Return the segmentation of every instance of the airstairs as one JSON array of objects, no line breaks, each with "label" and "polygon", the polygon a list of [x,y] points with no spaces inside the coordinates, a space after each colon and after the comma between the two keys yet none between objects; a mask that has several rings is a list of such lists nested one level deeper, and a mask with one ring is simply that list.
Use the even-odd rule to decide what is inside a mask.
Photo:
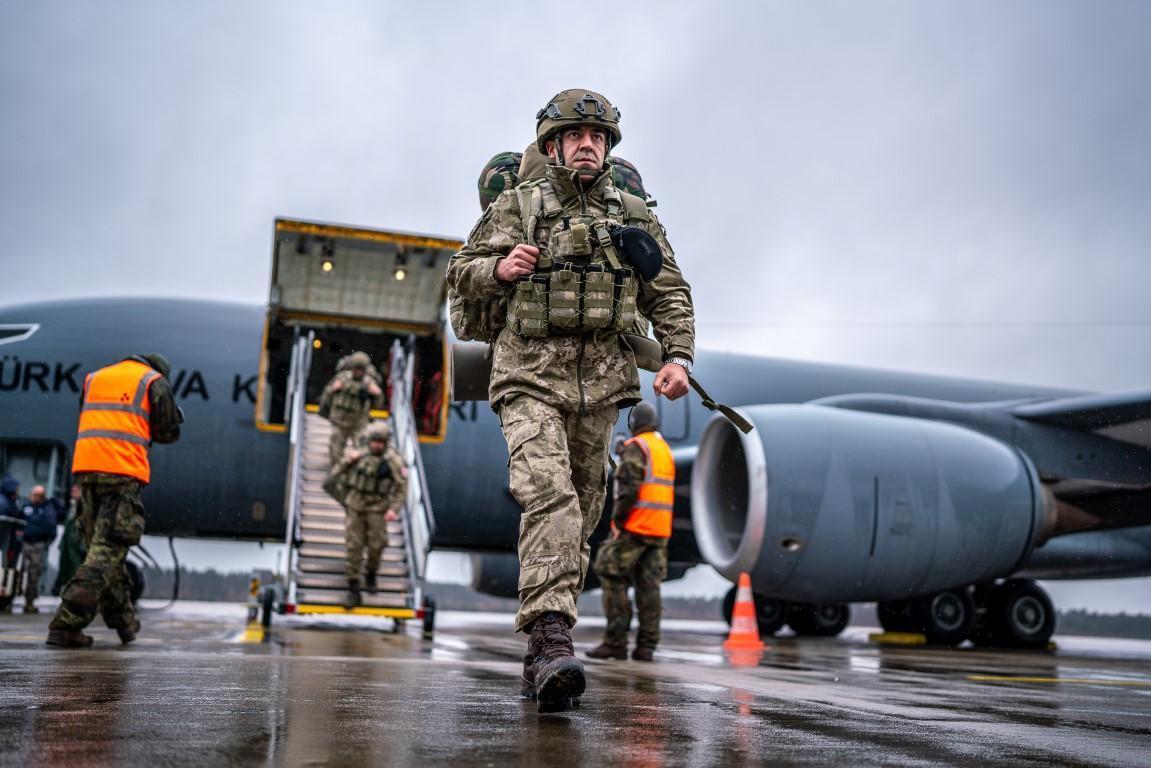
[{"label": "airstairs", "polygon": [[392,347],[389,369],[389,419],[393,428],[394,446],[403,458],[408,471],[408,495],[398,521],[387,522],[387,539],[377,574],[377,592],[363,592],[360,606],[350,609],[345,607],[348,591],[344,508],[321,487],[330,471],[328,448],[332,428],[327,420],[305,407],[305,387],[311,363],[312,335],[308,333],[296,340],[290,371],[288,507],[288,579],[280,613],[313,614],[347,614],[381,616],[398,620],[423,619],[425,635],[432,633],[435,606],[423,594],[423,581],[433,525],[412,405],[412,354],[398,342]]}]

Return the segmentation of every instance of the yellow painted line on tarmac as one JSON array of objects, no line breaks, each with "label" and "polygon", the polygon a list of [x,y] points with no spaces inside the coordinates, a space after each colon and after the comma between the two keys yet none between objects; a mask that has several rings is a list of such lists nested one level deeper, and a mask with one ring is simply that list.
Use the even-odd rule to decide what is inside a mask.
[{"label": "yellow painted line on tarmac", "polygon": [[265,638],[265,630],[263,626],[260,622],[249,622],[246,627],[240,639],[240,642],[249,643],[262,643]]},{"label": "yellow painted line on tarmac", "polygon": [[868,636],[870,641],[885,645],[917,646],[926,645],[927,640],[925,634],[915,633],[885,632],[881,633],[873,633]]},{"label": "yellow painted line on tarmac", "polygon": [[978,682],[1002,682],[1048,684],[1078,684],[1135,687],[1151,687],[1151,680],[1138,680],[1079,678],[1069,678],[1030,676],[990,675],[967,675],[968,680]]}]

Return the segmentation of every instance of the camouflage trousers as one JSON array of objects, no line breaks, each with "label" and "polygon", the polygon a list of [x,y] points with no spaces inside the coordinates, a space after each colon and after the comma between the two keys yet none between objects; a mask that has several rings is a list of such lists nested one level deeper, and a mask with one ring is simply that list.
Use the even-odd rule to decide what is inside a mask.
[{"label": "camouflage trousers", "polygon": [[365,421],[349,426],[342,426],[332,423],[332,431],[330,437],[329,450],[330,466],[334,466],[342,457],[349,441],[356,445],[361,434],[369,422]]},{"label": "camouflage trousers", "polygon": [[87,551],[84,561],[63,590],[60,605],[50,625],[52,629],[79,630],[87,626],[99,611],[109,629],[130,628],[138,623],[130,598],[130,587],[124,564],[130,545],[138,543],[144,529],[143,507],[139,497],[142,484],[135,479],[120,476],[92,473],[77,476],[82,496],[79,526]]},{"label": "camouflage trousers", "polygon": [[521,605],[515,619],[516,631],[523,631],[543,612],[557,611],[577,620],[576,602],[583,588],[590,561],[589,539],[602,516],[606,494],[608,446],[618,411],[614,405],[580,414],[562,411],[522,393],[506,399],[500,407],[501,424],[509,451],[509,485],[512,495],[523,508],[518,545],[520,568],[518,588]]},{"label": "camouflage trousers", "polygon": [[23,546],[23,552],[26,574],[25,601],[28,606],[34,604],[40,595],[40,582],[43,574],[49,541],[31,543],[25,542]]},{"label": "camouflage trousers", "polygon": [[628,586],[634,586],[636,610],[639,624],[636,640],[636,647],[656,648],[660,639],[661,600],[660,586],[667,573],[668,552],[666,539],[636,536],[623,530],[616,538],[609,538],[602,543],[597,553],[594,569],[602,584],[604,613],[607,620],[604,642],[609,645],[626,647],[632,615],[632,607],[628,597]]},{"label": "camouflage trousers", "polygon": [[381,511],[364,511],[351,507],[346,510],[346,520],[345,535],[347,547],[346,574],[348,579],[362,579],[364,575],[364,548],[367,547],[367,573],[376,573],[379,568],[381,554],[387,540],[385,513]]}]

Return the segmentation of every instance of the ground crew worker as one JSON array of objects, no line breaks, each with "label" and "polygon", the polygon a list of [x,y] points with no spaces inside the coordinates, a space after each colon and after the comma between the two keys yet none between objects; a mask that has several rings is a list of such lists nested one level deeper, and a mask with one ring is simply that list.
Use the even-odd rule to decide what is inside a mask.
[{"label": "ground crew worker", "polygon": [[83,537],[79,528],[81,489],[75,482],[70,489],[70,499],[64,524],[64,528],[59,547],[59,567],[56,578],[51,590],[53,595],[59,596],[67,583],[73,576],[77,568],[83,563],[85,556]]},{"label": "ground crew worker", "polygon": [[115,630],[124,645],[134,640],[141,626],[131,604],[129,585],[124,562],[130,547],[138,543],[146,525],[139,491],[151,480],[148,452],[151,443],[174,443],[179,437],[182,417],[167,379],[171,366],[161,354],[135,355],[87,375],[82,392],[79,426],[71,470],[82,491],[80,527],[86,546],[86,558],[62,592],[60,605],[50,625],[46,644],[65,647],[88,647],[93,639],[82,631],[99,611],[108,627]]},{"label": "ground crew worker", "polygon": [[23,550],[26,574],[24,614],[36,614],[40,612],[35,603],[40,594],[40,582],[43,574],[48,548],[56,536],[59,512],[58,501],[47,497],[44,485],[35,485],[22,512],[25,523]]},{"label": "ground crew worker", "polygon": [[370,421],[371,409],[383,408],[383,389],[373,376],[368,375],[369,368],[375,370],[367,353],[356,352],[346,358],[346,367],[336,373],[323,390],[318,411],[330,421],[333,427],[329,447],[330,462],[333,467],[340,460],[349,440],[354,442]]},{"label": "ground crew worker", "polygon": [[670,447],[658,431],[659,421],[656,408],[648,402],[641,402],[633,408],[629,418],[629,427],[633,436],[621,448],[616,474],[611,537],[600,546],[593,567],[602,584],[603,608],[607,622],[603,643],[586,653],[589,657],[599,659],[626,659],[628,634],[632,613],[627,587],[634,586],[639,625],[632,659],[650,662],[660,638],[661,599],[660,586],[667,573],[668,541],[672,532],[675,466]]},{"label": "ground crew worker", "polygon": [[[361,584],[371,593],[375,594],[381,554],[387,540],[386,523],[397,520],[407,494],[407,472],[402,457],[389,445],[390,431],[386,422],[376,422],[367,429],[368,450],[352,449],[333,468],[331,477],[344,487],[339,494],[346,511],[346,540],[347,552],[346,573],[349,585],[348,608],[356,607],[362,603]],[[367,548],[366,578],[361,580],[364,570],[364,553],[365,543]]]},{"label": "ground crew worker", "polygon": [[[588,540],[603,513],[608,447],[618,410],[641,399],[635,357],[617,335],[635,322],[635,309],[651,320],[666,357],[654,383],[655,394],[675,399],[686,393],[694,342],[694,320],[690,289],[677,266],[661,225],[642,199],[616,189],[604,160],[621,138],[618,111],[600,94],[580,89],[557,93],[537,115],[537,147],[550,159],[543,175],[502,193],[487,209],[462,250],[450,260],[446,277],[449,288],[461,302],[507,300],[506,323],[494,337],[489,401],[500,417],[509,452],[510,491],[523,508],[518,546],[520,607],[515,620],[516,629],[530,634],[523,672],[524,694],[536,697],[541,711],[564,709],[585,690],[584,668],[574,656],[570,633],[590,559]],[[661,273],[642,284],[622,262],[609,234],[619,223],[638,227],[656,240],[664,261]]]}]

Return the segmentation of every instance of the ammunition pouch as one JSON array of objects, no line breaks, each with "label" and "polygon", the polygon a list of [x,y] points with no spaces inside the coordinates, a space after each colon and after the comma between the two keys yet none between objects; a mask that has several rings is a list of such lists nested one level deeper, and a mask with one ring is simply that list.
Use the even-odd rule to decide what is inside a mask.
[{"label": "ammunition pouch", "polygon": [[566,262],[523,278],[515,284],[508,308],[508,325],[513,332],[526,337],[540,337],[612,331],[622,332],[630,329],[635,321],[638,284],[634,271],[626,267],[615,268],[608,264],[583,265]]}]

